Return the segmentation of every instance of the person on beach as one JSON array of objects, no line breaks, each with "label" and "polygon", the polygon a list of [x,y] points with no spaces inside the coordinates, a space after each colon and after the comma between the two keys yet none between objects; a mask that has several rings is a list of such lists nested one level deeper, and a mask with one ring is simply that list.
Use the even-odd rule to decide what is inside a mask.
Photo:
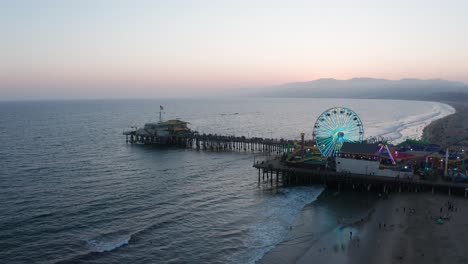
[{"label": "person on beach", "polygon": [[350,240],[352,240],[352,231],[350,231]]}]

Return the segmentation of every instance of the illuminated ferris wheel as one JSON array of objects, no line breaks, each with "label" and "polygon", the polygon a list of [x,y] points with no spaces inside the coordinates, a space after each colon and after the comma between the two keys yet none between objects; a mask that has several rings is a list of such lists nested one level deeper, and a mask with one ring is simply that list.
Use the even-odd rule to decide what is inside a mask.
[{"label": "illuminated ferris wheel", "polygon": [[317,147],[324,157],[336,156],[339,152],[344,142],[362,142],[364,134],[364,129],[361,121],[359,117],[355,112],[348,108],[342,107],[333,107],[323,112],[316,121],[313,132]]}]

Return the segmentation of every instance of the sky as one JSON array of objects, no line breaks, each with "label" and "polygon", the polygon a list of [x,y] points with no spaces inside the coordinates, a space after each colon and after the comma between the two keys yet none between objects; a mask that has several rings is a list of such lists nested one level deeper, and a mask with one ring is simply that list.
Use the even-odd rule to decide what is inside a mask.
[{"label": "sky", "polygon": [[213,0],[122,1],[118,0],[18,0],[12,1],[0,0],[0,99],[89,98],[119,98],[168,97],[216,93],[222,91],[271,86],[291,82],[308,81],[321,78],[349,79],[355,77],[367,77],[391,79],[411,78],[432,79],[439,78],[468,83],[468,1],[464,0],[360,1],[313,1],[237,0],[233,1]]}]

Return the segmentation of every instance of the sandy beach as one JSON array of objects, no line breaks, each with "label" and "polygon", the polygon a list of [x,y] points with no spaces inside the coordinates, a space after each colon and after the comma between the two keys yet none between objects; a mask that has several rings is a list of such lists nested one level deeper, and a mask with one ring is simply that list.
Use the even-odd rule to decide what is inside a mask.
[{"label": "sandy beach", "polygon": [[[304,213],[299,219],[291,231],[290,237],[267,254],[259,263],[467,263],[466,252],[466,245],[468,241],[468,230],[466,226],[468,219],[468,200],[461,197],[448,196],[443,194],[417,193],[403,193],[399,194],[392,194],[385,198],[374,197],[378,200],[372,208],[362,215],[362,219],[354,219],[347,223],[341,223],[315,237],[308,235],[317,219],[309,218],[310,223],[303,227]],[[443,225],[437,222],[439,217],[445,218]],[[448,201],[455,207],[449,211]]]},{"label": "sandy beach", "polygon": [[[292,226],[287,238],[264,256],[258,263],[425,263],[468,263],[468,255],[465,248],[468,243],[468,199],[445,194],[417,193],[392,193],[387,197],[379,197],[377,193],[338,193],[328,190],[323,193],[316,202],[305,207]],[[444,118],[434,121],[423,130],[423,139],[446,146],[468,135],[468,106],[464,100],[454,101],[443,101],[452,106],[458,111]],[[445,218],[442,225],[436,221],[441,217]],[[322,220],[321,212],[329,217]],[[449,209],[449,204],[454,207]],[[463,144],[467,144],[466,139]]]},{"label": "sandy beach", "polygon": [[[408,193],[391,195],[387,200],[378,201],[375,212],[368,224],[363,226],[359,240],[361,242],[355,242],[357,238],[352,240],[350,249],[348,253],[348,263],[467,263],[465,246],[468,241],[468,231],[466,224],[468,217],[468,202],[465,198],[442,195]],[[437,222],[439,217],[445,218],[443,225]],[[448,207],[453,204],[453,209]]]},{"label": "sandy beach", "polygon": [[[463,100],[457,101],[442,101],[442,102],[450,105],[456,109],[456,113],[453,114],[438,120],[436,120],[424,128],[422,137],[423,139],[433,143],[437,143],[443,145],[449,144],[458,140],[464,137],[468,136],[468,105],[467,101]],[[468,144],[468,140],[465,140],[465,145]]]}]

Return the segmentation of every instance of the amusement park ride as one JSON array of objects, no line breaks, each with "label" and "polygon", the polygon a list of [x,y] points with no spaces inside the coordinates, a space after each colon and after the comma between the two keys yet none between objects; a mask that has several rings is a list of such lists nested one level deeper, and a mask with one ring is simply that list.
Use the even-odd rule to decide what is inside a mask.
[{"label": "amusement park ride", "polygon": [[316,145],[322,155],[328,157],[337,155],[345,142],[363,142],[364,130],[361,120],[357,114],[349,108],[341,107],[334,107],[323,112],[316,121],[313,132],[313,138],[315,139]]},{"label": "amusement park ride", "polygon": [[[459,181],[468,181],[468,177],[462,173],[465,169],[464,162],[466,156],[464,152],[458,155],[456,159],[449,160],[449,147],[458,143],[462,140],[447,146],[442,146],[418,140],[407,140],[397,145],[389,144],[389,140],[381,137],[372,137],[364,140],[364,129],[361,119],[353,110],[345,107],[333,107],[323,112],[316,120],[312,134],[313,140],[310,146],[304,146],[303,133],[300,145],[295,147],[293,152],[286,157],[286,163],[293,166],[342,170],[346,165],[346,172],[357,173],[364,171],[365,166],[365,173],[375,175],[390,176],[394,177],[413,174],[418,172],[424,177],[433,178],[437,170],[447,176],[456,171]],[[347,150],[342,152],[342,148],[346,144]],[[447,171],[450,163],[452,170]],[[371,149],[375,145],[375,152]],[[441,169],[443,164],[446,170]],[[453,166],[458,164],[462,166]]]},{"label": "amusement park ride", "polygon": [[[313,146],[306,146],[299,148],[290,155],[287,162],[298,164],[304,162],[307,164],[325,164],[326,160],[330,157],[336,156],[345,142],[363,142],[364,130],[361,120],[357,114],[349,108],[341,107],[333,107],[323,112],[317,119],[315,123],[312,135],[314,144]],[[300,155],[301,159],[297,159]]]}]

